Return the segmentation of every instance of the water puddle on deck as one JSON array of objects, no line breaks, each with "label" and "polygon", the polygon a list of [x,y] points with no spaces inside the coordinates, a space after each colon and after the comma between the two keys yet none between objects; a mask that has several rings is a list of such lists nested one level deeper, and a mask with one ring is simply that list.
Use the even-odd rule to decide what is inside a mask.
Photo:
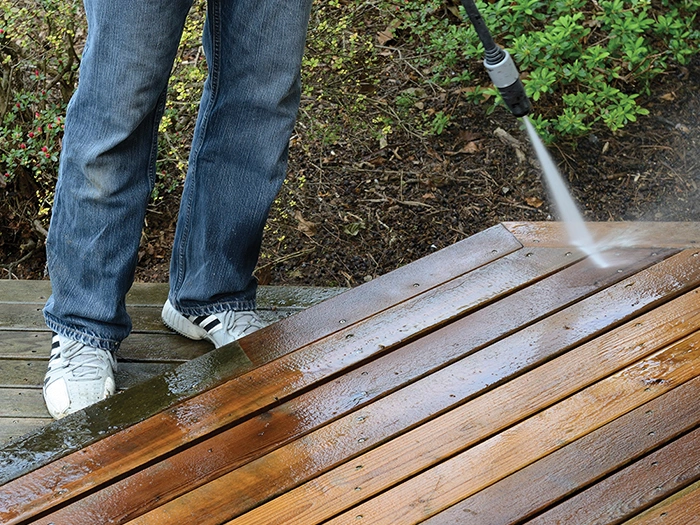
[{"label": "water puddle on deck", "polygon": [[609,266],[608,262],[603,258],[600,252],[600,247],[594,240],[559,171],[528,117],[524,116],[523,121],[536,154],[541,165],[545,181],[558,213],[568,232],[571,243],[579,248],[590,257],[593,262],[601,268],[605,268]]}]

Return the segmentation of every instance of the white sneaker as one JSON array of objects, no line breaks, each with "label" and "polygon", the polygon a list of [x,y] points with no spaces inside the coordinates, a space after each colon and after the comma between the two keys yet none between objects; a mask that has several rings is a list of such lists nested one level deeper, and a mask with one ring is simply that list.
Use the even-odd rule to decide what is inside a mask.
[{"label": "white sneaker", "polygon": [[58,419],[86,407],[114,394],[116,390],[114,376],[116,361],[111,352],[82,344],[54,333],[48,370],[44,379],[43,393],[46,405],[51,416]]},{"label": "white sneaker", "polygon": [[235,311],[231,310],[219,313],[199,316],[186,316],[177,311],[168,300],[162,310],[162,319],[166,326],[180,334],[191,339],[198,340],[205,339],[211,342],[218,348],[264,327],[264,323],[260,319],[255,311]]}]

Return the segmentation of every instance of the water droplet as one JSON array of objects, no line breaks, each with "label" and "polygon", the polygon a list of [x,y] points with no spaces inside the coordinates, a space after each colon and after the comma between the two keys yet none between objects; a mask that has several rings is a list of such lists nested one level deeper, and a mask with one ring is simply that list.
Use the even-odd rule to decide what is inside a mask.
[{"label": "water droplet", "polygon": [[529,252],[524,255],[527,257],[532,257],[534,254],[531,252]]},{"label": "water droplet", "polygon": [[568,257],[572,255],[572,252],[567,252],[564,254],[566,258],[567,257]]},{"label": "water droplet", "polygon": [[420,285],[419,283],[415,283],[414,282],[413,287],[419,287]]},{"label": "water droplet", "polygon": [[341,324],[345,324],[347,321],[344,319],[342,319],[338,322]]}]

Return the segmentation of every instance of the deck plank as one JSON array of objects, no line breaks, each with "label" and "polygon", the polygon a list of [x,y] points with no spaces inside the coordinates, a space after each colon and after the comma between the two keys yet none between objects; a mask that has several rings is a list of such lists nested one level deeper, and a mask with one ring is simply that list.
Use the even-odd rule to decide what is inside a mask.
[{"label": "deck plank", "polygon": [[[337,505],[356,503],[387,487],[380,481],[383,474],[394,468],[394,479],[406,479],[417,466],[410,465],[407,458],[422,457],[429,462],[439,457],[449,457],[456,446],[468,447],[515,423],[626,366],[674,340],[690,326],[696,329],[700,326],[700,306],[694,291],[681,298],[540,366],[526,374],[482,395],[377,449],[372,450],[271,502],[277,523],[317,523],[337,512]],[[298,443],[293,443],[216,481],[181,498],[182,503],[196,508],[197,501],[207,501],[207,509],[229,512],[235,506],[240,513],[246,493],[270,495],[264,486],[272,479],[276,485],[284,481],[276,471],[284,472],[289,479],[296,481],[305,464],[303,451],[320,447],[323,439],[309,440],[313,434]],[[459,378],[475,370],[471,363],[466,360],[461,370],[454,370],[451,376],[436,377],[436,382],[443,384],[446,397],[454,392],[459,402]],[[353,433],[327,430],[326,441],[337,440],[339,435],[348,435],[348,441],[367,435],[362,426],[373,418],[365,418]],[[269,515],[262,507],[241,517],[240,523],[252,523]],[[226,485],[234,488],[232,502],[227,502],[216,494]],[[657,330],[671,318],[677,332],[660,335]],[[464,421],[479,421],[477,426],[465,426]],[[419,399],[406,392],[404,400]],[[167,504],[155,512],[167,512]],[[355,487],[363,487],[361,492],[354,491]],[[366,410],[357,414],[364,417]]]},{"label": "deck plank", "polygon": [[698,523],[700,515],[700,482],[697,482],[683,490],[638,516],[625,522],[624,525],[663,525],[674,524],[693,525]]},{"label": "deck plank", "polygon": [[[335,296],[347,290],[346,288],[332,287],[259,286],[257,298],[258,308],[265,310],[284,308],[295,310],[302,310]],[[47,280],[42,281],[38,280],[27,281],[2,279],[0,283],[0,303],[44,305],[51,293],[51,283]],[[135,283],[127,294],[126,303],[130,305],[162,307],[168,295],[168,283]]]},{"label": "deck plank", "polygon": [[[467,519],[490,525],[510,525],[532,517],[548,508],[553,508],[527,523],[541,525],[556,523],[571,525],[610,524],[630,516],[685,486],[684,482],[700,475],[700,430],[695,428],[700,420],[700,407],[696,401],[700,393],[700,378],[696,378],[623,416],[618,419],[464,500],[426,521],[424,525],[451,525]],[[631,463],[630,467],[600,482],[621,467]],[[592,485],[589,489],[561,503],[566,497]],[[686,456],[687,462],[677,460],[680,454]],[[653,453],[657,448],[670,442],[669,446]],[[688,431],[692,432],[675,441],[680,435]],[[501,504],[507,499],[508,505]]]},{"label": "deck plank", "polygon": [[[587,226],[594,240],[600,243],[601,247],[634,247],[694,249],[700,248],[700,223],[696,222],[589,222]],[[560,222],[507,222],[503,225],[526,247],[556,247],[567,246],[571,244],[565,224]]]},{"label": "deck plank", "polygon": [[[620,280],[665,257],[664,253],[650,254],[648,250],[621,253],[620,260],[636,260],[619,273],[616,265],[606,269],[598,268],[588,260],[573,265],[420,340],[418,344],[410,344],[352,371],[252,420],[247,421],[172,457],[143,470],[63,510],[51,519],[79,524],[94,521],[120,521],[128,518],[129,509],[147,510],[156,501],[159,505],[215,477],[220,476],[276,447],[301,436],[416,379],[434,372],[442,366],[472,351],[480,341],[494,341]],[[386,433],[419,423],[420,410],[402,414],[395,406],[382,406],[377,413],[395,413],[393,425],[385,425],[379,417],[366,417],[378,425],[372,432],[365,426],[364,447],[388,437]],[[428,397],[435,391],[435,385],[424,379],[424,392],[411,394],[417,397]],[[473,332],[465,342],[463,326],[483,326],[483,333]],[[206,453],[207,463],[193,461],[211,448],[216,454]],[[503,322],[496,325],[487,321],[495,317],[504,318]],[[307,414],[309,405],[317,407],[311,420]],[[434,403],[427,408],[426,415],[440,408]],[[531,304],[531,308],[516,310],[518,304]],[[396,405],[404,405],[406,396],[401,396]],[[629,291],[632,287],[627,283],[620,291]],[[339,453],[347,453],[347,448],[340,448]],[[455,394],[452,403],[461,397]]]},{"label": "deck plank", "polygon": [[[194,400],[156,415],[148,420],[83,449],[76,459],[76,475],[65,476],[72,469],[67,458],[52,463],[49,470],[59,469],[60,477],[67,477],[66,483],[56,482],[55,475],[29,473],[23,478],[27,489],[35,491],[33,510],[37,512],[63,499],[75,496],[88,488],[83,482],[84,470],[79,466],[88,456],[94,458],[94,467],[89,474],[90,484],[100,484],[219,428],[266,409],[292,396],[313,384],[349,367],[357,365],[433,327],[439,326],[495,300],[574,263],[582,256],[567,250],[534,249],[525,253],[515,252],[440,286],[346,328],[322,340],[263,365],[206,392]],[[260,332],[275,328],[275,324],[239,341],[241,345]],[[41,479],[44,475],[51,482],[45,486]],[[12,515],[2,516],[10,521]],[[305,370],[302,376],[296,370]],[[183,432],[183,423],[189,428]]]},{"label": "deck plank", "polygon": [[[413,477],[327,522],[328,525],[371,523],[375,525],[401,523],[418,523],[548,454],[602,426],[676,386],[696,377],[700,370],[700,331],[643,360],[601,381],[522,422],[438,465]],[[473,472],[469,479],[464,479],[460,473]],[[403,481],[396,478],[390,482]],[[411,457],[420,455],[414,452]]]},{"label": "deck plank", "polygon": [[6,424],[0,425],[0,443],[4,442],[8,442],[18,438],[34,430],[42,428],[53,421],[53,419],[49,417],[45,417],[41,418],[3,418],[2,422]]},{"label": "deck plank", "polygon": [[[17,388],[28,387],[41,388],[48,365],[48,359],[43,360],[0,360],[0,388]],[[160,362],[144,362],[140,363],[126,362],[119,363],[115,374],[115,381],[119,390],[123,391],[152,378],[174,369],[180,363],[176,362],[158,361]]]},{"label": "deck plank", "polygon": [[[37,388],[0,388],[0,417],[5,418],[51,418],[44,404],[41,390]],[[0,427],[4,426],[0,424]]]},{"label": "deck plank", "polygon": [[[0,303],[0,337],[4,337],[6,333],[13,331],[41,331],[50,332],[45,324],[42,311],[43,305],[16,303]],[[127,305],[127,311],[131,319],[134,333],[169,334],[174,333],[162,323],[161,316],[162,305],[155,306],[135,305]],[[273,323],[298,312],[298,308],[286,308],[262,309],[257,310],[264,323]]]},{"label": "deck plank", "polygon": [[[563,523],[574,525],[594,524],[603,525],[621,523],[700,479],[700,429],[696,429],[656,451],[562,503],[527,523],[529,525],[544,525],[554,523]],[[698,393],[696,389],[694,398],[682,402],[690,405],[697,405]],[[662,426],[655,426],[654,432],[660,432],[664,430]],[[697,415],[690,416],[692,421],[697,425],[698,419]],[[685,405],[678,402],[676,409]]]},{"label": "deck plank", "polygon": [[[211,344],[206,341],[193,341],[172,333],[163,334],[145,333],[132,333],[122,344],[117,354],[118,360],[122,361],[185,362],[200,357],[211,350]],[[47,331],[6,331],[0,333],[0,360],[10,359],[39,360],[47,360],[51,343],[51,334]]]}]

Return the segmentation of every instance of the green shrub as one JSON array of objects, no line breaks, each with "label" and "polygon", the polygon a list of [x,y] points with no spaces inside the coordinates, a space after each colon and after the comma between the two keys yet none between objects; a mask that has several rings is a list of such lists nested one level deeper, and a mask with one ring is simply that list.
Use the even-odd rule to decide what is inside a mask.
[{"label": "green shrub", "polygon": [[[596,2],[581,0],[499,0],[488,3],[478,0],[477,5],[497,41],[511,52],[522,74],[525,87],[535,106],[535,121],[539,130],[551,140],[558,136],[582,135],[601,123],[614,132],[649,111],[637,104],[637,97],[648,92],[649,81],[675,64],[685,65],[699,50],[700,34],[696,18],[700,5],[700,0],[601,0]],[[470,78],[479,78],[483,49],[461,6],[457,8],[450,3],[447,11],[442,0],[388,2],[397,7],[407,39],[418,49],[416,67],[430,71],[433,83],[448,84]],[[469,93],[471,99],[483,102],[497,94],[482,75],[485,86],[476,97],[474,90]]]},{"label": "green shrub", "polygon": [[65,108],[75,85],[79,60],[78,42],[83,34],[78,3],[53,0],[35,2],[3,0],[0,6],[0,170],[3,186],[18,178],[17,183],[33,192],[39,209],[34,211],[40,215],[47,213],[52,197]]},{"label": "green shrub", "polygon": [[[365,158],[378,148],[386,148],[401,132],[416,137],[441,135],[454,121],[452,106],[437,107],[439,88],[463,86],[462,97],[493,109],[498,98],[481,65],[483,50],[462,9],[451,0],[331,0],[315,2],[303,65],[304,89],[298,136],[293,140],[298,158],[312,149],[351,148],[356,158]],[[496,0],[489,2],[477,1],[478,5],[497,41],[511,51],[523,74],[526,88],[535,106],[534,124],[548,141],[583,134],[601,125],[615,131],[648,111],[637,103],[655,76],[678,64],[686,64],[699,49],[700,37],[697,20],[700,0]],[[31,219],[48,213],[55,184],[65,108],[77,81],[79,59],[86,31],[80,2],[60,0],[0,0],[0,189],[6,187],[31,202],[26,215]],[[161,126],[158,176],[153,194],[156,202],[181,185],[186,169],[188,154],[206,67],[200,44],[205,8],[205,0],[197,0],[187,22],[170,84],[170,94]],[[402,83],[393,82],[389,72],[403,69]]]}]

